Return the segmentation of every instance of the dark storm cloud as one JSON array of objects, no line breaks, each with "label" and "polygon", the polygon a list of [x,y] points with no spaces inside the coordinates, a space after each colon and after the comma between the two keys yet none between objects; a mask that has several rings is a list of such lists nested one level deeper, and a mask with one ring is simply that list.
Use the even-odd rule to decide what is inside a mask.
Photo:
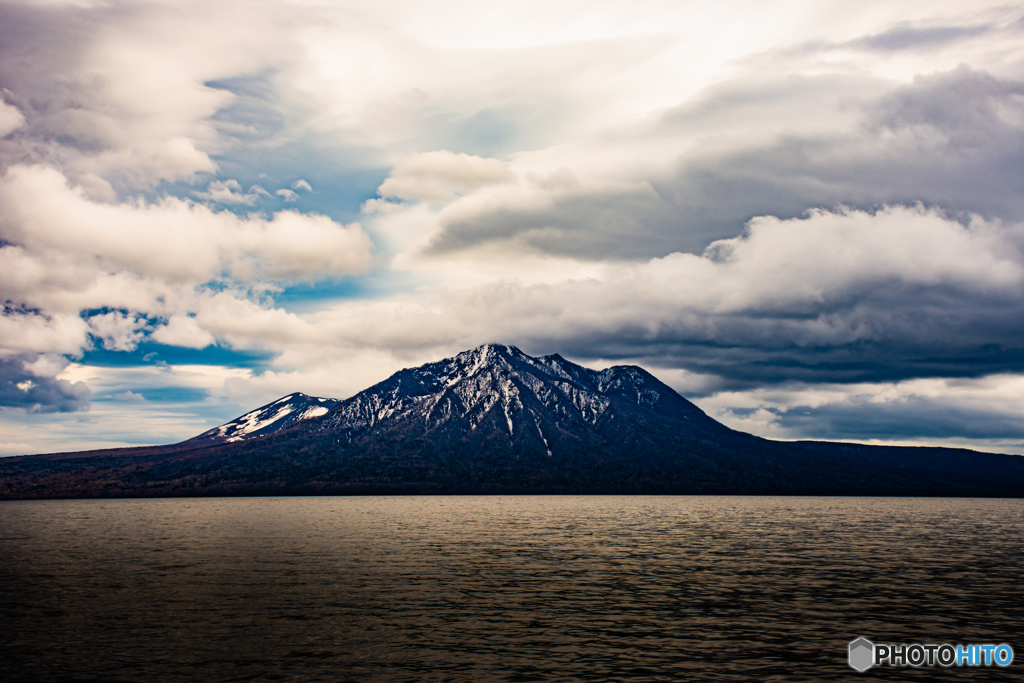
[{"label": "dark storm cloud", "polygon": [[[966,297],[948,303],[956,310],[930,308],[920,300],[898,300],[894,297],[855,305],[839,311],[798,316],[759,314],[748,315],[684,316],[652,333],[650,327],[641,324],[617,329],[611,335],[587,335],[558,339],[538,337],[522,343],[560,349],[573,358],[630,359],[655,367],[679,368],[720,378],[691,394],[697,396],[724,390],[740,390],[797,380],[810,383],[888,382],[925,377],[981,377],[1000,372],[1024,372],[1024,306],[1017,305],[978,311],[975,301]],[[869,328],[874,339],[800,344],[809,329],[831,325],[840,330]]]},{"label": "dark storm cloud", "polygon": [[778,426],[809,439],[847,440],[882,439],[947,438],[1024,440],[1024,416],[1000,411],[996,405],[987,405],[977,410],[957,401],[918,397],[912,397],[901,401],[841,403],[815,407],[797,405],[784,411],[772,410]]},{"label": "dark storm cloud", "polygon": [[1021,111],[1020,98],[1024,93],[1024,82],[1000,79],[986,73],[976,71],[966,66],[961,66],[954,71],[916,77],[912,85],[901,87],[869,107],[869,128],[873,130],[884,129],[895,131],[924,126],[944,136],[948,145],[957,150],[988,149],[996,143],[1021,132],[1019,121],[1015,121],[1012,113]]},{"label": "dark storm cloud", "polygon": [[25,369],[26,363],[37,359],[24,357],[0,358],[0,407],[12,407],[25,409],[32,412],[74,412],[88,409],[91,391],[84,383],[78,382],[73,383],[66,380],[37,375]]}]

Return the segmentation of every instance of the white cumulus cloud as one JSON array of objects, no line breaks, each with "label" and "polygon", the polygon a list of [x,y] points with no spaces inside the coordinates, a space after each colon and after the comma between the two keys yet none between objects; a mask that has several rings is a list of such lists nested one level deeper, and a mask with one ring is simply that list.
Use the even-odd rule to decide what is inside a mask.
[{"label": "white cumulus cloud", "polygon": [[96,259],[110,267],[176,280],[204,281],[223,275],[246,280],[268,277],[310,277],[320,274],[343,275],[365,271],[370,262],[372,244],[358,224],[343,226],[323,216],[281,211],[268,219],[258,215],[240,217],[228,212],[217,212],[181,199],[167,198],[155,204],[136,202],[113,205],[91,201],[81,189],[71,186],[60,172],[43,166],[15,166],[0,179],[0,232],[7,241],[35,252],[58,250],[84,258]]},{"label": "white cumulus cloud", "polygon": [[448,200],[458,195],[490,185],[509,183],[516,181],[516,177],[500,160],[483,158],[466,154],[454,154],[446,150],[413,155],[399,161],[393,168],[389,177],[379,188],[380,196],[404,199],[437,200]]}]

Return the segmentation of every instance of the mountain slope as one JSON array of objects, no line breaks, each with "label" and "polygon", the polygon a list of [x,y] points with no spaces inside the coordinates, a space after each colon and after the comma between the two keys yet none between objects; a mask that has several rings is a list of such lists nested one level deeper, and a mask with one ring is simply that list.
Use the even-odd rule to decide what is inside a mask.
[{"label": "mountain slope", "polygon": [[0,459],[0,498],[113,496],[452,493],[568,493],[1024,496],[1024,458],[954,449],[885,447],[835,443],[771,441],[726,428],[640,367],[623,365],[596,371],[555,356],[532,357],[513,347],[486,345],[448,359],[404,370],[325,411],[332,400],[293,394],[177,446]]},{"label": "mountain slope", "polygon": [[196,447],[240,441],[264,436],[280,430],[299,422],[324,415],[333,407],[339,403],[339,399],[313,397],[302,393],[296,392],[249,412],[238,418],[181,443]]}]

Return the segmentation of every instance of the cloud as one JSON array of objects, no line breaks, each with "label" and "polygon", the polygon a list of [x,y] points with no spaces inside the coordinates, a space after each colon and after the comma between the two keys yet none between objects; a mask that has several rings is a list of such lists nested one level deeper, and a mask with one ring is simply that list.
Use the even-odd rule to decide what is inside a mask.
[{"label": "cloud", "polygon": [[302,179],[298,179],[292,184],[292,189],[298,191],[312,192],[312,187],[307,181]]},{"label": "cloud", "polygon": [[90,316],[87,320],[91,334],[100,340],[103,348],[116,351],[129,351],[135,349],[142,337],[147,326],[147,322],[144,316],[120,312],[109,312]]},{"label": "cloud", "polygon": [[[88,344],[89,325],[77,314],[64,313],[48,315],[37,310],[25,309],[5,304],[0,320],[0,357],[30,353],[53,353],[77,356]],[[1,255],[10,248],[0,249]]]},{"label": "cloud", "polygon": [[782,438],[799,438],[870,441],[879,440],[924,444],[950,440],[977,448],[1019,452],[1024,446],[1024,375],[997,374],[977,379],[952,379],[946,378],[914,379],[888,383],[846,384],[842,385],[790,383],[768,388],[721,392],[700,400],[701,406],[715,417],[736,428]]},{"label": "cloud", "polygon": [[4,137],[19,129],[25,124],[25,120],[23,116],[17,108],[4,102],[1,98],[0,101],[0,138]]},{"label": "cloud", "polygon": [[[496,338],[539,349],[560,350],[577,358],[632,358],[654,366],[673,367],[738,382],[887,380],[918,376],[976,376],[1024,367],[1019,289],[1024,284],[1023,229],[973,218],[966,226],[936,210],[897,206],[868,212],[850,209],[814,211],[799,219],[756,218],[743,235],[713,243],[703,255],[676,253],[640,264],[623,264],[532,284],[487,279],[455,286],[436,285],[399,301],[346,303],[313,315],[302,316],[225,301],[208,312],[222,334],[240,346],[258,338],[281,352],[280,363],[316,363],[321,356],[307,347],[368,348],[454,350]],[[521,256],[510,268],[526,270],[529,257]],[[495,258],[517,258],[506,251]]]},{"label": "cloud", "polygon": [[369,264],[372,244],[358,224],[342,226],[323,216],[281,211],[268,220],[258,215],[243,217],[168,197],[156,204],[134,203],[111,205],[90,201],[80,189],[69,185],[67,179],[54,169],[39,166],[10,168],[0,180],[0,233],[7,242],[37,253],[59,250],[79,258],[97,259],[106,266],[175,281],[203,282],[224,275],[246,281],[261,278],[302,278],[328,273],[335,276],[365,271]]},{"label": "cloud", "polygon": [[849,46],[884,51],[893,51],[917,49],[932,49],[984,36],[993,32],[995,27],[984,24],[961,26],[957,25],[941,26],[916,26],[912,24],[903,23],[886,30],[851,42]]},{"label": "cloud", "polygon": [[74,412],[88,409],[90,391],[86,384],[59,379],[48,373],[40,374],[46,367],[38,362],[39,357],[23,356],[0,358],[0,407],[11,408],[19,408],[33,412]]},{"label": "cloud", "polygon": [[193,317],[177,315],[170,318],[166,324],[155,329],[151,336],[154,341],[164,344],[188,348],[199,349],[215,344],[214,336],[199,326]]},{"label": "cloud", "polygon": [[232,2],[214,7],[192,5],[187,13],[167,4],[112,3],[92,6],[56,8],[16,4],[1,7],[0,83],[18,98],[26,123],[16,154],[5,155],[20,162],[60,164],[64,172],[85,186],[87,177],[125,189],[149,189],[161,181],[189,180],[218,168],[212,157],[225,143],[211,117],[234,101],[232,93],[209,85],[219,79],[262,71],[271,61],[270,54],[287,54],[288,36],[279,31],[290,24],[286,7],[263,3],[256,11],[239,13]]},{"label": "cloud", "polygon": [[248,193],[243,193],[237,180],[230,179],[225,181],[214,180],[209,183],[207,191],[203,192],[192,192],[194,196],[217,204],[238,205],[255,205],[262,195],[270,194],[258,186],[253,186]]},{"label": "cloud", "polygon": [[497,159],[487,159],[466,154],[456,154],[445,150],[407,156],[396,164],[389,177],[379,188],[380,196],[388,198],[432,200],[449,200],[459,195],[492,185],[514,182],[517,177]]},{"label": "cloud", "polygon": [[953,71],[916,76],[912,84],[900,87],[872,104],[868,124],[870,129],[918,136],[944,150],[969,152],[976,150],[987,153],[995,140],[1019,140],[1024,119],[1024,81],[1001,79],[962,65]]},{"label": "cloud", "polygon": [[[154,333],[154,339],[198,346],[216,338],[235,348],[275,351],[275,372],[305,372],[373,350],[383,353],[374,364],[386,368],[436,357],[496,338],[542,352],[560,351],[578,359],[628,360],[702,377],[692,390],[703,393],[789,381],[822,382],[896,381],[916,377],[977,377],[999,372],[1024,371],[1024,311],[1017,293],[1024,282],[1024,228],[973,218],[966,226],[936,210],[895,205],[871,213],[852,209],[812,211],[800,219],[756,218],[742,235],[713,243],[703,255],[677,253],[640,263],[564,271],[556,278],[543,257],[503,252],[480,252],[480,278],[465,282],[457,272],[450,285],[442,281],[413,293],[380,301],[341,301],[325,309],[301,314],[236,296],[233,292],[206,293],[196,299],[194,318],[175,318]],[[528,273],[537,258],[544,277],[532,282],[494,279],[504,265],[507,273]],[[446,267],[444,260],[432,264],[433,273]]]},{"label": "cloud", "polygon": [[406,199],[405,207],[371,202],[367,208],[380,210],[379,223],[400,220],[396,215],[426,206],[433,252],[452,252],[493,241],[575,258],[640,260],[680,251],[700,253],[710,242],[735,235],[748,220],[761,214],[793,219],[811,207],[846,205],[868,210],[883,204],[917,203],[1014,222],[1024,221],[1024,202],[1015,168],[1024,165],[1024,82],[963,67],[918,77],[894,89],[891,82],[862,75],[785,75],[745,73],[712,87],[691,101],[635,125],[610,129],[592,140],[521,154],[506,163],[490,160],[493,182],[455,188],[444,184],[427,155],[418,155],[413,169],[398,165],[379,190],[380,197]]},{"label": "cloud", "polygon": [[[224,384],[228,378],[248,374],[246,370],[194,365],[166,366],[89,366],[73,363],[58,374],[60,379],[82,388],[88,386],[93,389],[88,412],[33,412],[9,407],[0,421],[0,443],[9,443],[6,454],[40,453],[133,445],[177,443],[235,417],[253,407],[243,401],[244,410],[225,397]],[[192,396],[187,400],[164,401],[166,394]]]},{"label": "cloud", "polygon": [[120,401],[125,401],[142,402],[146,399],[140,394],[135,393],[131,391],[125,391],[114,396],[114,399]]},{"label": "cloud", "polygon": [[95,201],[52,168],[13,166],[0,179],[0,289],[8,303],[0,320],[0,353],[55,352],[76,356],[91,346],[90,335],[107,350],[132,350],[153,327],[148,318],[166,318],[169,324],[155,328],[154,339],[200,349],[214,341],[187,316],[209,299],[208,288],[230,297],[257,298],[274,285],[265,284],[365,272],[371,265],[373,244],[358,224],[342,225],[324,216],[285,211],[270,215],[240,216],[171,197],[155,203],[108,204]]},{"label": "cloud", "polygon": [[286,202],[294,202],[298,200],[298,194],[292,190],[286,188],[282,188],[275,191],[275,194],[282,197]]}]

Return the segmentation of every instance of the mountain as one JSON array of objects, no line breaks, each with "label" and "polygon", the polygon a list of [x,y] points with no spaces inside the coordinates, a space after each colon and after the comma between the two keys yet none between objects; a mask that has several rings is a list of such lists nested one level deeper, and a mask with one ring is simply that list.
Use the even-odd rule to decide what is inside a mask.
[{"label": "mountain", "polygon": [[296,392],[263,406],[229,422],[183,442],[181,445],[201,446],[235,442],[260,437],[280,430],[300,421],[324,415],[340,401],[338,399],[313,397],[300,392]]},{"label": "mountain", "polygon": [[594,371],[555,355],[532,357],[513,347],[488,344],[444,360],[403,371],[341,402],[295,393],[182,443],[169,446],[0,459],[0,498],[138,496],[451,493],[548,493],[1024,496],[1024,457],[943,448],[906,448],[818,442],[777,442],[738,432],[722,425],[639,366],[619,366]]},{"label": "mountain", "polygon": [[732,433],[640,367],[621,365],[597,372],[570,362],[556,354],[534,358],[513,347],[485,345],[448,359],[401,372],[341,403],[322,419],[300,427],[308,436],[327,434],[350,444],[420,439],[441,447],[463,446],[501,450],[516,454],[541,453],[551,456],[565,449],[606,444],[641,446],[655,425],[671,426],[671,431],[708,436]]}]

